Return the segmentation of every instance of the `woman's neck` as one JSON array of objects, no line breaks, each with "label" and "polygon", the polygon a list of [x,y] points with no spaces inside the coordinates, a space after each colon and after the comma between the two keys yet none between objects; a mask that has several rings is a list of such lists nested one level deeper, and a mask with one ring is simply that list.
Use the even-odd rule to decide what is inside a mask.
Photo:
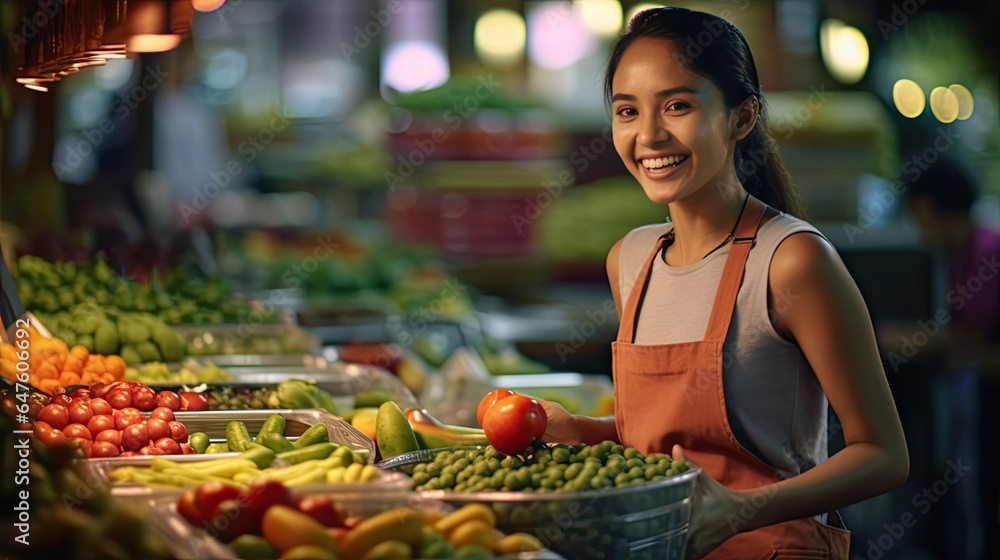
[{"label": "woman's neck", "polygon": [[668,205],[675,238],[667,253],[667,261],[673,266],[686,266],[698,262],[725,240],[734,228],[748,194],[737,179],[730,183],[720,183],[718,188],[705,186],[696,193],[684,199]]}]

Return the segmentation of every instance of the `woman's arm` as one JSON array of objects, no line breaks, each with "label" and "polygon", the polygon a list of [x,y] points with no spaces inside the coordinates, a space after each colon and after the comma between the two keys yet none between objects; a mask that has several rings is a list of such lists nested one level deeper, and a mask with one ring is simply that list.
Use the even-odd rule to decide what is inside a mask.
[{"label": "woman's arm", "polygon": [[[619,441],[614,416],[596,418],[580,415],[571,415],[558,403],[547,401],[539,401],[545,409],[548,422],[547,428],[543,440],[574,444],[581,443],[592,444],[599,443],[606,440]],[[618,276],[618,264],[620,249],[623,239],[616,243],[610,251],[606,262],[606,266],[611,292],[619,319],[622,312],[622,305],[620,299]]]},{"label": "woman's arm", "polygon": [[[881,363],[869,314],[859,291],[833,247],[813,234],[793,234],[780,245],[772,260],[769,275],[769,306],[776,331],[798,343],[815,373],[842,424],[846,447],[824,462],[798,476],[755,489],[731,491],[706,475],[698,479],[688,545],[688,558],[700,558],[734,534],[794,519],[806,518],[868,499],[903,484],[908,475],[908,455],[902,429]],[[675,445],[674,458],[684,458],[684,450]]]}]

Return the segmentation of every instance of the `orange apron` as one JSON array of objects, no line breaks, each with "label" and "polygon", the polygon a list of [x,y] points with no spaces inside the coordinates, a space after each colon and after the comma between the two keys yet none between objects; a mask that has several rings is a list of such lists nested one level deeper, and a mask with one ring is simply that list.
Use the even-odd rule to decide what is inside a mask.
[{"label": "orange apron", "polygon": [[[639,312],[649,281],[651,267],[666,239],[660,238],[636,280],[623,311],[617,340],[613,345],[616,428],[623,445],[637,448],[645,454],[656,452],[670,453],[675,444],[681,444],[690,460],[702,467],[708,475],[733,491],[765,486],[782,479],[778,473],[745,449],[738,443],[729,426],[722,382],[722,353],[748,256],[767,206],[752,196],[738,224],[713,305],[704,341],[656,345],[637,345],[633,342]],[[735,535],[706,557],[713,560],[728,559],[754,560],[803,558],[847,560],[849,552],[850,531],[823,524],[810,517],[786,522]],[[752,510],[729,521],[736,530],[753,514]],[[839,515],[831,511],[830,521],[839,521]]]}]

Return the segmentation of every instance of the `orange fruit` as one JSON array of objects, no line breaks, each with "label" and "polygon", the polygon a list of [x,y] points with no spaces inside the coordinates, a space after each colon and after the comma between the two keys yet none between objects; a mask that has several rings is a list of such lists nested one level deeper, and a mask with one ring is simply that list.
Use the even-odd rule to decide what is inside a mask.
[{"label": "orange fruit", "polygon": [[52,362],[43,362],[34,370],[37,376],[44,379],[58,379],[60,373]]},{"label": "orange fruit", "polygon": [[106,384],[113,383],[116,379],[113,374],[109,373],[105,373],[99,375],[99,381]]},{"label": "orange fruit", "polygon": [[60,384],[65,387],[67,386],[79,384],[81,383],[81,376],[74,372],[69,371],[65,371],[60,375],[59,380]]},{"label": "orange fruit", "polygon": [[18,360],[16,354],[17,352],[14,346],[10,344],[4,343],[0,348],[0,358],[7,360],[14,361]]},{"label": "orange fruit", "polygon": [[87,385],[91,385],[100,381],[100,375],[93,372],[86,372],[81,377],[81,383]]},{"label": "orange fruit", "polygon": [[126,365],[123,359],[117,355],[109,355],[104,357],[104,363],[108,372],[114,375],[115,379],[120,379],[125,375]]},{"label": "orange fruit", "polygon": [[86,361],[89,355],[89,351],[84,347],[80,345],[76,345],[70,350],[70,354],[76,357],[83,362],[87,362]]},{"label": "orange fruit", "polygon": [[107,369],[103,357],[104,356],[96,355],[90,355],[84,366],[83,372],[92,371],[99,374],[107,373]]},{"label": "orange fruit", "polygon": [[71,353],[71,354],[67,356],[63,364],[62,371],[71,371],[75,373],[81,373],[84,365],[84,360]]},{"label": "orange fruit", "polygon": [[41,379],[36,386],[42,391],[50,395],[57,395],[58,389],[62,386],[58,380],[58,379],[47,378],[45,379]]}]

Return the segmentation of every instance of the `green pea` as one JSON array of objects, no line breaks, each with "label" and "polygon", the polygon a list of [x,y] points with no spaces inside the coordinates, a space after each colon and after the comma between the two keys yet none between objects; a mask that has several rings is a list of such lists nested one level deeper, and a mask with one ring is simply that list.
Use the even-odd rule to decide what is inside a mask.
[{"label": "green pea", "polygon": [[628,448],[624,450],[623,456],[627,459],[630,459],[642,456],[641,455],[636,448]]},{"label": "green pea", "polygon": [[424,463],[419,463],[414,466],[413,471],[414,474],[424,472],[428,464]]},{"label": "green pea", "polygon": [[455,461],[454,461],[453,465],[456,472],[460,471],[466,468],[470,463],[468,459],[463,457]]},{"label": "green pea", "polygon": [[442,488],[446,489],[454,487],[456,480],[454,475],[449,473],[450,474],[442,474],[439,478],[439,483]]},{"label": "green pea", "polygon": [[520,477],[515,473],[511,472],[504,477],[503,486],[511,490],[518,490],[522,488],[521,481]]},{"label": "green pea", "polygon": [[478,449],[474,450],[469,450],[466,454],[466,458],[471,462],[475,461],[483,455],[483,451]]},{"label": "green pea", "polygon": [[498,450],[497,450],[492,446],[488,446],[483,453],[483,456],[488,459],[500,456],[501,455]]},{"label": "green pea", "polygon": [[524,463],[516,456],[509,456],[500,462],[502,467],[516,469],[521,467]]},{"label": "green pea", "polygon": [[618,444],[612,445],[611,452],[613,454],[623,455],[625,449],[622,445]]},{"label": "green pea", "polygon": [[572,480],[576,478],[580,473],[583,469],[583,465],[579,463],[573,463],[567,467],[564,476],[564,480]]},{"label": "green pea", "polygon": [[489,458],[486,462],[490,471],[493,472],[501,468],[501,461],[494,457],[493,458]]},{"label": "green pea", "polygon": [[585,447],[576,453],[574,461],[577,462],[582,462],[587,458],[591,456],[592,448],[588,446],[589,447]]},{"label": "green pea", "polygon": [[471,474],[467,470],[463,470],[455,476],[456,486],[457,491],[457,485],[463,485],[470,478]]},{"label": "green pea", "polygon": [[645,473],[643,468],[637,466],[631,468],[627,473],[630,478],[635,479],[639,479],[643,478]]},{"label": "green pea", "polygon": [[626,466],[630,469],[636,467],[643,467],[645,464],[643,460],[636,458],[629,458],[626,462]]},{"label": "green pea", "polygon": [[558,448],[553,450],[552,454],[552,458],[556,463],[565,464],[570,461],[570,453],[568,449],[562,448]]},{"label": "green pea", "polygon": [[442,469],[442,465],[436,462],[427,465],[425,472],[432,477],[440,474]]},{"label": "green pea", "polygon": [[614,482],[617,487],[623,486],[627,484],[631,479],[627,473],[619,473],[615,478]]},{"label": "green pea", "polygon": [[421,486],[425,484],[430,480],[430,476],[425,472],[415,472],[413,476],[413,483],[418,486]]}]

